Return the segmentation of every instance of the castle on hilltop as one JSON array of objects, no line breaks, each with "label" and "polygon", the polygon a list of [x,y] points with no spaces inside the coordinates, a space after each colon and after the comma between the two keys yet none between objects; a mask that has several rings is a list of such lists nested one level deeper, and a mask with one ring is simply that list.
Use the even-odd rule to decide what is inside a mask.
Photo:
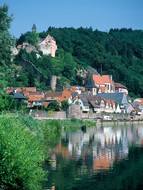
[{"label": "castle on hilltop", "polygon": [[[56,41],[52,36],[48,34],[49,35],[45,38],[39,38],[38,41],[37,46],[40,52],[41,51],[42,51],[44,55],[52,55],[50,56],[55,57],[55,55],[57,48]],[[14,48],[12,49],[13,55],[19,54],[17,53],[21,50],[19,49],[25,49],[28,53],[32,53],[30,52],[35,51],[38,59],[40,56],[39,52],[37,51],[36,47],[35,47],[30,44],[26,42],[22,43],[24,44],[20,44],[17,46],[18,47],[14,49]],[[37,29],[35,24],[33,24],[32,28],[32,32],[37,32]],[[14,50],[16,49],[16,51]]]},{"label": "castle on hilltop", "polygon": [[[52,55],[50,56],[55,57],[55,53],[57,49],[56,41],[52,36],[48,34],[48,35],[44,40],[43,38],[39,38],[38,44],[37,44],[40,51],[42,51],[44,55]],[[37,31],[37,29],[35,24],[33,24],[32,31],[38,32]]]},{"label": "castle on hilltop", "polygon": [[55,57],[55,53],[57,49],[56,41],[53,37],[48,34],[48,35],[45,39],[39,38],[38,46],[39,50],[43,52],[44,55],[52,55],[50,56]]}]

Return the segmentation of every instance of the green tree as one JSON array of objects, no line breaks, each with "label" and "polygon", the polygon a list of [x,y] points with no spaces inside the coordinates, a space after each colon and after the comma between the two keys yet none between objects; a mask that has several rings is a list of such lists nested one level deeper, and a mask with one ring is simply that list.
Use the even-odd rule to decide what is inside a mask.
[{"label": "green tree", "polygon": [[71,78],[75,77],[76,71],[75,73],[76,63],[74,60],[74,59],[71,54],[67,53],[66,55],[65,53],[64,61],[64,65],[65,63],[64,68],[64,69],[62,73],[65,77],[70,78]]},{"label": "green tree", "polygon": [[12,15],[9,16],[8,13],[8,6],[6,5],[2,5],[4,6],[0,6],[0,65],[7,65],[11,58],[11,49],[13,45],[14,47],[14,40],[8,31],[9,27],[10,29],[10,24],[12,20]]},{"label": "green tree", "polygon": [[32,31],[31,33],[30,31],[28,36],[27,34],[26,40],[28,43],[36,47],[37,45],[38,40],[39,36],[39,35],[36,31]]},{"label": "green tree", "polygon": [[66,111],[68,108],[70,104],[69,104],[67,100],[63,100],[61,103],[61,109],[64,111]]},{"label": "green tree", "polygon": [[59,111],[60,110],[60,106],[58,102],[55,100],[51,102],[50,103],[47,108],[47,110]]},{"label": "green tree", "polygon": [[17,105],[14,98],[8,95],[3,91],[1,91],[0,96],[0,111],[7,110],[12,110],[16,108],[17,106]]}]

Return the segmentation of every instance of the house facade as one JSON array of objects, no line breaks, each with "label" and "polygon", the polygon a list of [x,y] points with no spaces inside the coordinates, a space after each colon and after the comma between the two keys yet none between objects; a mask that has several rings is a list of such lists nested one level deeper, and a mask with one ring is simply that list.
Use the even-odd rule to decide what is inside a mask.
[{"label": "house facade", "polygon": [[96,95],[98,93],[114,93],[115,91],[115,86],[113,81],[112,80],[112,76],[110,75],[92,75],[85,86],[85,90],[89,92],[89,94],[94,95]]},{"label": "house facade", "polygon": [[106,100],[114,100],[115,104],[115,109],[116,107],[115,112],[118,113],[122,113],[120,112],[125,113],[126,113],[126,108],[128,104],[129,106],[129,103],[125,94],[123,93],[99,93],[101,94],[97,94],[97,96],[101,96],[102,97]]},{"label": "house facade", "polygon": [[123,94],[128,95],[128,92],[127,87],[126,87],[123,85],[119,83],[115,83],[115,92],[118,93],[125,93]]},{"label": "house facade", "polygon": [[53,37],[48,34],[48,36],[44,39],[40,38],[38,43],[38,47],[40,51],[42,51],[44,55],[52,55],[50,56],[55,57],[55,55],[57,48],[56,41]]}]

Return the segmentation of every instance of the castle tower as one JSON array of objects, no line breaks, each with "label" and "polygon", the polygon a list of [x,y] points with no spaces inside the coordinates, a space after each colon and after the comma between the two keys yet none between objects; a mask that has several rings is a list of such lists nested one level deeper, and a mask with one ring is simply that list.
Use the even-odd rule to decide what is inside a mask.
[{"label": "castle tower", "polygon": [[50,85],[53,91],[57,90],[56,89],[57,76],[53,75],[51,77],[51,81]]},{"label": "castle tower", "polygon": [[37,32],[37,29],[35,24],[33,24],[32,29],[32,33],[33,31]]}]

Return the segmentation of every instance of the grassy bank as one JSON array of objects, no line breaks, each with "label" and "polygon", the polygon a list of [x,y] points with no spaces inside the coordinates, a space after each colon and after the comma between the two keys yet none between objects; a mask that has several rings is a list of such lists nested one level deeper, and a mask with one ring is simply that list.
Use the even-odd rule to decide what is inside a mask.
[{"label": "grassy bank", "polygon": [[0,188],[7,189],[40,190],[42,186],[41,183],[47,178],[47,174],[45,172],[42,168],[43,163],[48,157],[48,151],[50,147],[57,145],[61,137],[62,126],[65,125],[65,130],[73,129],[77,129],[83,125],[91,126],[96,124],[91,122],[80,120],[73,118],[69,121],[53,120],[37,120],[27,115],[26,116],[22,116],[15,114],[8,113],[4,113],[0,115],[0,140],[1,138],[0,145]]},{"label": "grassy bank", "polygon": [[80,128],[82,127],[80,126],[86,125],[87,127],[91,127],[96,125],[95,122],[90,121],[86,120],[79,119],[73,118],[72,118],[69,120],[61,121],[62,125],[64,128],[64,130],[76,130]]},{"label": "grassy bank", "polygon": [[18,115],[2,114],[0,117],[0,140],[1,138],[0,145],[0,188],[5,189],[13,189],[36,190],[41,190],[41,183],[44,179],[45,175],[46,175],[42,168],[43,161],[46,159],[49,145],[51,147],[51,142],[56,144],[58,140],[57,138],[60,138],[61,125],[59,121],[37,121],[30,117],[22,117]]}]

